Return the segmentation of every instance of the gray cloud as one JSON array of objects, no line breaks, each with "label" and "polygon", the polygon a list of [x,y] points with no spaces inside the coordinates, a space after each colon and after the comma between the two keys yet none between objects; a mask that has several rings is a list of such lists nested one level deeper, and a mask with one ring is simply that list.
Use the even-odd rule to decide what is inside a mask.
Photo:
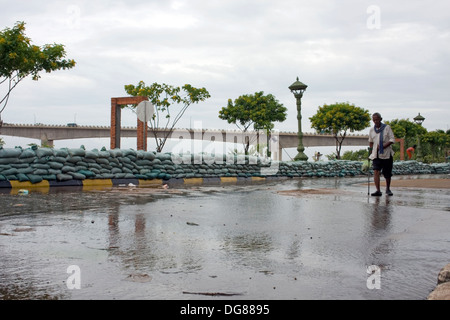
[{"label": "gray cloud", "polygon": [[[37,82],[27,81],[15,90],[3,117],[6,122],[33,122],[33,114],[38,114],[38,121],[45,123],[69,123],[75,114],[80,124],[109,124],[110,97],[125,96],[124,85],[144,80],[147,84],[158,81],[180,86],[187,83],[208,89],[212,95],[211,99],[190,108],[181,124],[186,127],[193,120],[202,121],[204,127],[226,128],[231,126],[217,117],[219,109],[226,105],[228,98],[235,99],[240,95],[262,91],[274,94],[289,110],[289,119],[275,126],[281,130],[296,131],[296,114],[294,98],[287,88],[298,77],[309,86],[302,101],[305,131],[310,131],[308,118],[316,112],[318,106],[339,101],[348,101],[371,111],[380,111],[385,119],[412,118],[419,112],[426,117],[425,126],[430,130],[448,128],[450,94],[448,93],[449,81],[450,26],[446,14],[450,8],[450,2],[443,0],[430,2],[416,1],[305,1],[99,1],[15,1],[2,5],[0,28],[11,27],[18,19],[27,22],[27,34],[36,44],[65,43],[68,57],[76,59],[77,65],[74,69],[45,75]],[[372,29],[368,27],[373,11],[367,11],[372,4],[379,9],[379,27]],[[131,115],[123,120],[134,126],[134,120]]]}]

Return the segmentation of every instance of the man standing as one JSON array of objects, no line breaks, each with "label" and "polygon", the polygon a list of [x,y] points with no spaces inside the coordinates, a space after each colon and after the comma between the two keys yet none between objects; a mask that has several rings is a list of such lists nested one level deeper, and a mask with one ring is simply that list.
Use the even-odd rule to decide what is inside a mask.
[{"label": "man standing", "polygon": [[393,194],[390,189],[393,164],[393,156],[394,152],[391,145],[396,141],[391,127],[381,122],[383,117],[378,113],[373,113],[372,118],[374,124],[369,133],[369,159],[373,160],[374,180],[375,186],[377,191],[371,194],[373,196],[380,196],[383,194],[380,190],[380,176],[382,172],[386,182],[386,195],[392,196]]}]

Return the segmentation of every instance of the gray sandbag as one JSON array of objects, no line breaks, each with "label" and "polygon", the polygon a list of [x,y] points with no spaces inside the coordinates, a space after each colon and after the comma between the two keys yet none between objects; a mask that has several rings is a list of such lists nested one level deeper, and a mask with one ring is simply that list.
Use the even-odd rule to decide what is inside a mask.
[{"label": "gray sandbag", "polygon": [[53,175],[61,174],[62,173],[61,170],[57,169],[48,169],[48,174]]},{"label": "gray sandbag", "polygon": [[62,167],[61,170],[62,173],[75,172],[76,172],[76,168],[72,166],[66,165]]},{"label": "gray sandbag", "polygon": [[110,153],[108,151],[102,150],[98,152],[98,157],[101,158],[106,158],[110,157]]},{"label": "gray sandbag", "polygon": [[31,167],[28,166],[24,168],[20,168],[16,169],[18,170],[18,173],[24,174],[28,174],[33,173],[34,169]]},{"label": "gray sandbag", "polygon": [[71,157],[77,156],[84,157],[85,155],[86,150],[79,148],[80,149],[70,148],[72,149],[68,149],[68,152]]},{"label": "gray sandbag", "polygon": [[122,156],[132,156],[136,157],[137,155],[136,151],[132,149],[124,149],[120,150],[122,151]]},{"label": "gray sandbag", "polygon": [[61,173],[56,175],[56,179],[59,181],[64,181],[71,180],[73,179],[72,175],[68,174]]},{"label": "gray sandbag", "polygon": [[28,176],[27,175],[22,173],[19,173],[16,175],[19,181],[22,182],[26,181],[30,181]]},{"label": "gray sandbag", "polygon": [[85,152],[85,158],[90,159],[97,159],[99,157],[99,153],[97,149],[92,149],[94,150],[86,151]]},{"label": "gray sandbag", "polygon": [[24,164],[28,164],[32,163],[37,159],[35,155],[34,157],[31,157],[21,158],[19,156],[18,163]]},{"label": "gray sandbag", "polygon": [[54,156],[53,149],[49,148],[37,148],[35,151],[37,157],[40,158],[50,156]]},{"label": "gray sandbag", "polygon": [[19,159],[15,157],[13,158],[10,157],[6,158],[8,157],[2,158],[0,156],[0,164],[7,164],[20,163]]},{"label": "gray sandbag", "polygon": [[80,170],[76,172],[80,174],[81,174],[88,178],[92,178],[95,177],[95,173],[93,171],[87,170]]},{"label": "gray sandbag", "polygon": [[17,158],[21,155],[22,151],[22,149],[20,148],[1,148],[0,151],[0,158]]},{"label": "gray sandbag", "polygon": [[37,183],[41,183],[39,182],[43,181],[43,177],[39,175],[31,174],[26,175],[28,176],[30,182],[34,184]]},{"label": "gray sandbag", "polygon": [[30,165],[32,166],[31,167],[35,169],[49,169],[50,167],[48,163],[34,163]]},{"label": "gray sandbag", "polygon": [[74,164],[78,162],[82,161],[83,158],[80,156],[70,156],[66,158],[66,161]]},{"label": "gray sandbag", "polygon": [[110,161],[109,163],[108,159],[104,158],[98,158],[96,159],[97,163],[98,163],[102,165],[109,165]]},{"label": "gray sandbag", "polygon": [[122,169],[115,167],[113,169],[112,167],[111,173],[114,174],[123,173]]},{"label": "gray sandbag", "polygon": [[38,175],[46,175],[50,172],[46,169],[35,169],[33,172],[33,174]]},{"label": "gray sandbag", "polygon": [[20,153],[19,159],[32,158],[36,157],[37,156],[34,150],[33,150],[29,148],[22,150],[21,155]]},{"label": "gray sandbag", "polygon": [[61,169],[64,165],[63,163],[54,161],[50,161],[49,163],[48,161],[48,166],[49,164],[50,168],[55,169]]},{"label": "gray sandbag", "polygon": [[83,174],[76,172],[69,172],[67,173],[73,177],[73,179],[78,180],[85,180],[86,178],[87,177]]},{"label": "gray sandbag", "polygon": [[60,149],[55,149],[54,151],[54,155],[55,157],[59,157],[66,158],[69,154],[68,150],[67,148],[64,148]]},{"label": "gray sandbag", "polygon": [[2,174],[6,176],[13,175],[15,175],[19,173],[18,169],[16,168],[9,168],[11,169],[2,170],[1,173]]},{"label": "gray sandbag", "polygon": [[51,161],[59,162],[60,163],[65,164],[66,162],[67,157],[55,156]]},{"label": "gray sandbag", "polygon": [[54,174],[47,174],[49,175],[44,175],[42,176],[43,180],[50,180],[48,181],[52,180],[56,180],[56,175]]},{"label": "gray sandbag", "polygon": [[122,150],[120,149],[113,149],[109,150],[109,152],[110,156],[115,158],[116,157],[122,157]]}]

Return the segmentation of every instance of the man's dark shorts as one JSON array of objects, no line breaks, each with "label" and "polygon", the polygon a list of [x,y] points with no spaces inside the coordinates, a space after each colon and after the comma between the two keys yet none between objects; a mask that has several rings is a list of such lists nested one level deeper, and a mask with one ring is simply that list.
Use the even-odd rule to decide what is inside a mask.
[{"label": "man's dark shorts", "polygon": [[388,159],[383,159],[377,158],[373,160],[373,167],[372,165],[373,170],[381,171],[384,177],[388,178],[392,177],[393,161],[393,157],[392,156]]}]

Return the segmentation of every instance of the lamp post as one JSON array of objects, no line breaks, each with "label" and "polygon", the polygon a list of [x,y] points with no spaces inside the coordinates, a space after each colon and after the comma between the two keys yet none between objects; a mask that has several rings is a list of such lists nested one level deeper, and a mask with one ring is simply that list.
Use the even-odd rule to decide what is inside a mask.
[{"label": "lamp post", "polygon": [[[418,135],[417,153],[416,159],[419,161],[423,161],[421,148],[420,143],[420,135]],[[424,117],[420,115],[420,113],[414,119],[414,121],[415,123],[421,126],[425,119]]]},{"label": "lamp post", "polygon": [[305,90],[308,86],[300,82],[298,76],[297,79],[293,84],[288,87],[294,95],[296,99],[297,107],[298,131],[298,145],[297,149],[298,153],[294,158],[295,161],[307,161],[308,159],[307,155],[304,152],[305,149],[303,145],[303,136],[301,124],[301,118],[302,120],[301,111],[301,99]]}]

